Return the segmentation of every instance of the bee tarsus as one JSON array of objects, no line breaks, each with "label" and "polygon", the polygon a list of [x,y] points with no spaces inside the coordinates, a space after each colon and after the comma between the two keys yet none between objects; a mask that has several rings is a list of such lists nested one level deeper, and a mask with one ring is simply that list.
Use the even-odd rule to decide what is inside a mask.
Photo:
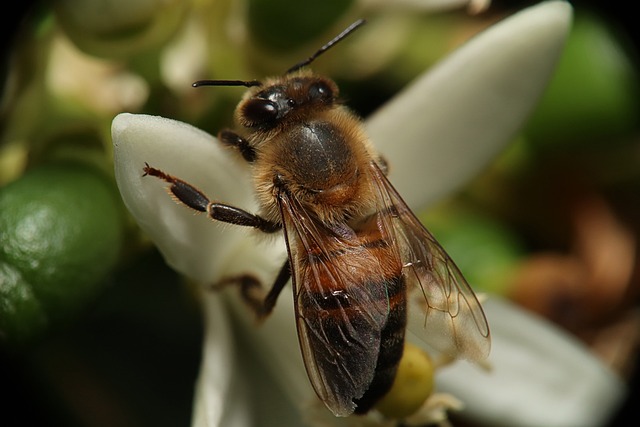
[{"label": "bee tarsus", "polygon": [[260,280],[256,277],[250,274],[246,274],[224,278],[211,287],[215,290],[219,290],[224,287],[229,286],[239,286],[241,296],[246,304],[255,314],[257,321],[263,321],[273,311],[278,297],[284,287],[288,282],[291,276],[291,272],[288,259],[280,270],[268,293],[266,292]]}]

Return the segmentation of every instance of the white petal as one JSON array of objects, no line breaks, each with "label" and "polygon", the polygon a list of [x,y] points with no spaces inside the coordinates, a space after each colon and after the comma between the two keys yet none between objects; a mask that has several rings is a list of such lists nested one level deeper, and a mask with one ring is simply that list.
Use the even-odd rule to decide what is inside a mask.
[{"label": "white petal", "polygon": [[151,238],[174,269],[201,283],[212,283],[221,272],[221,267],[226,261],[226,256],[239,241],[246,237],[247,232],[239,227],[225,227],[208,219],[205,214],[197,215],[188,208],[175,202],[166,191],[167,184],[156,178],[142,176],[145,162],[194,185],[216,201],[223,201],[253,210],[248,174],[225,153],[215,138],[187,124],[160,117],[124,113],[117,116],[112,125],[116,182],[125,204],[140,226]]},{"label": "white petal", "polygon": [[573,337],[542,319],[529,314],[507,302],[492,297],[484,305],[487,317],[492,328],[492,351],[489,362],[493,368],[489,373],[467,363],[458,363],[439,372],[437,383],[440,391],[450,392],[464,402],[466,416],[487,425],[517,427],[587,427],[603,425],[624,397],[625,389],[620,379],[609,370]]},{"label": "white petal", "polygon": [[[304,401],[315,396],[308,379],[304,368],[297,338],[292,289],[288,284],[279,296],[275,309],[263,323],[257,325],[254,317],[235,290],[230,290],[229,294],[231,305],[238,316],[239,321],[251,343],[259,350],[265,363],[270,369],[294,402],[309,403]],[[268,250],[252,241],[248,240],[244,245],[238,247],[238,256],[232,256],[226,267],[229,272],[251,271],[269,289],[287,256],[283,241],[279,241]]]},{"label": "white petal", "polygon": [[[275,311],[261,324],[257,324],[254,314],[242,300],[237,288],[232,287],[222,292],[228,307],[234,314],[235,323],[241,330],[242,342],[250,344],[244,348],[247,352],[236,353],[234,363],[240,363],[242,375],[246,377],[246,384],[252,391],[252,396],[258,400],[253,402],[251,414],[254,419],[267,419],[261,425],[269,425],[275,416],[280,421],[287,420],[291,423],[282,425],[299,425],[309,402],[319,402],[309,383],[299,350],[295,324],[292,293],[290,287],[286,287],[278,299]],[[224,266],[224,274],[231,276],[242,273],[249,273],[260,280],[267,289],[273,282],[287,255],[282,239],[275,241],[268,240],[264,243],[248,238],[235,247],[235,252],[229,254],[228,261]],[[217,377],[209,378],[209,370],[202,368],[198,382],[218,382]],[[206,313],[216,312],[217,308],[211,302],[211,297],[204,299]],[[205,348],[204,358],[209,359],[209,352]],[[215,338],[207,335],[206,343]],[[261,371],[266,367],[268,372]],[[202,404],[208,403],[203,399]]]},{"label": "white petal", "polygon": [[224,306],[217,294],[205,291],[203,297],[205,309],[205,336],[202,362],[196,390],[192,426],[197,427],[245,427],[251,425],[251,411],[249,405],[249,396],[246,385],[240,376],[242,371],[236,368],[235,348],[228,316]]},{"label": "white petal", "polygon": [[416,80],[391,102],[384,106],[367,121],[367,129],[374,143],[390,163],[392,180],[410,206],[423,206],[456,189],[470,179],[491,161],[512,138],[528,116],[545,88],[559,57],[571,23],[572,11],[570,4],[563,1],[549,1],[526,9],[489,28],[452,54],[425,75]]}]

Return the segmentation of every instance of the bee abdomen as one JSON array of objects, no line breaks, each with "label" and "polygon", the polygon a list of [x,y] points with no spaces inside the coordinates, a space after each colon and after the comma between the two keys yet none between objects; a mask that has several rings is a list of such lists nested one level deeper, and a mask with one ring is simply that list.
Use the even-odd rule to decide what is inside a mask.
[{"label": "bee abdomen", "polygon": [[381,339],[380,350],[376,365],[374,377],[368,389],[362,397],[353,401],[357,406],[354,412],[357,414],[363,414],[368,412],[376,403],[380,399],[389,391],[394,381],[399,363],[403,353],[406,322],[406,300],[404,297],[404,279],[400,274],[396,279],[396,287],[402,290],[402,298],[390,298],[390,310],[387,322],[381,333]]},{"label": "bee abdomen", "polygon": [[[321,293],[303,294],[303,298],[299,301],[301,311],[309,327],[317,331],[322,331],[322,340],[338,354],[351,354],[343,360],[345,371],[353,373],[362,369],[361,363],[375,364],[374,375],[363,395],[353,401],[356,405],[355,414],[363,414],[369,411],[381,397],[389,391],[395,378],[398,365],[403,353],[406,321],[406,308],[405,285],[402,273],[396,276],[374,281],[368,280],[366,285],[371,291],[370,306],[355,304],[349,289]],[[380,331],[380,336],[377,360],[366,360],[353,352],[355,348],[369,347],[374,344],[366,342],[366,337],[373,327],[366,323],[364,312],[382,309],[382,306],[387,310],[385,323]],[[355,330],[360,332],[359,336],[345,337],[345,332]],[[315,362],[323,365],[324,360]],[[332,372],[331,368],[324,372]]]},{"label": "bee abdomen", "polygon": [[403,351],[406,322],[406,288],[401,260],[386,238],[382,236],[376,222],[377,215],[361,223],[357,233],[357,240],[330,247],[306,248],[305,257],[298,259],[300,286],[297,301],[299,319],[303,320],[308,333],[304,335],[315,352],[313,362],[326,377],[335,394],[356,404],[354,412],[359,415],[368,412],[389,390],[392,386]]}]

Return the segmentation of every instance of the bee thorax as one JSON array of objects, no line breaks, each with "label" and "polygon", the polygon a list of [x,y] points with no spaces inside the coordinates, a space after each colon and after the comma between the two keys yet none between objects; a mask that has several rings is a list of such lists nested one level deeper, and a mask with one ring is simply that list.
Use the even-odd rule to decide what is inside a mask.
[{"label": "bee thorax", "polygon": [[328,190],[351,179],[356,167],[354,153],[345,139],[346,137],[340,129],[330,122],[322,121],[318,122],[303,123],[289,134],[287,144],[290,151],[290,158],[287,167],[296,181],[305,188],[319,192]]}]

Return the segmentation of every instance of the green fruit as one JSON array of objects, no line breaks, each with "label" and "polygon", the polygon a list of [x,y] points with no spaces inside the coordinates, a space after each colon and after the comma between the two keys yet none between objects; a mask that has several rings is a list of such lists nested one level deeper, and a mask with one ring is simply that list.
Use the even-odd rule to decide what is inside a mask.
[{"label": "green fruit", "polygon": [[14,340],[35,335],[45,329],[47,322],[47,316],[42,306],[39,301],[33,294],[31,287],[25,283],[21,273],[14,267],[4,262],[0,261],[0,339],[10,339]]},{"label": "green fruit", "polygon": [[0,190],[0,335],[10,341],[27,339],[32,333],[43,329],[46,324],[67,317],[96,295],[106,274],[116,265],[122,239],[122,216],[118,199],[112,185],[107,178],[84,166],[67,164],[43,167],[29,172],[19,179]]}]

